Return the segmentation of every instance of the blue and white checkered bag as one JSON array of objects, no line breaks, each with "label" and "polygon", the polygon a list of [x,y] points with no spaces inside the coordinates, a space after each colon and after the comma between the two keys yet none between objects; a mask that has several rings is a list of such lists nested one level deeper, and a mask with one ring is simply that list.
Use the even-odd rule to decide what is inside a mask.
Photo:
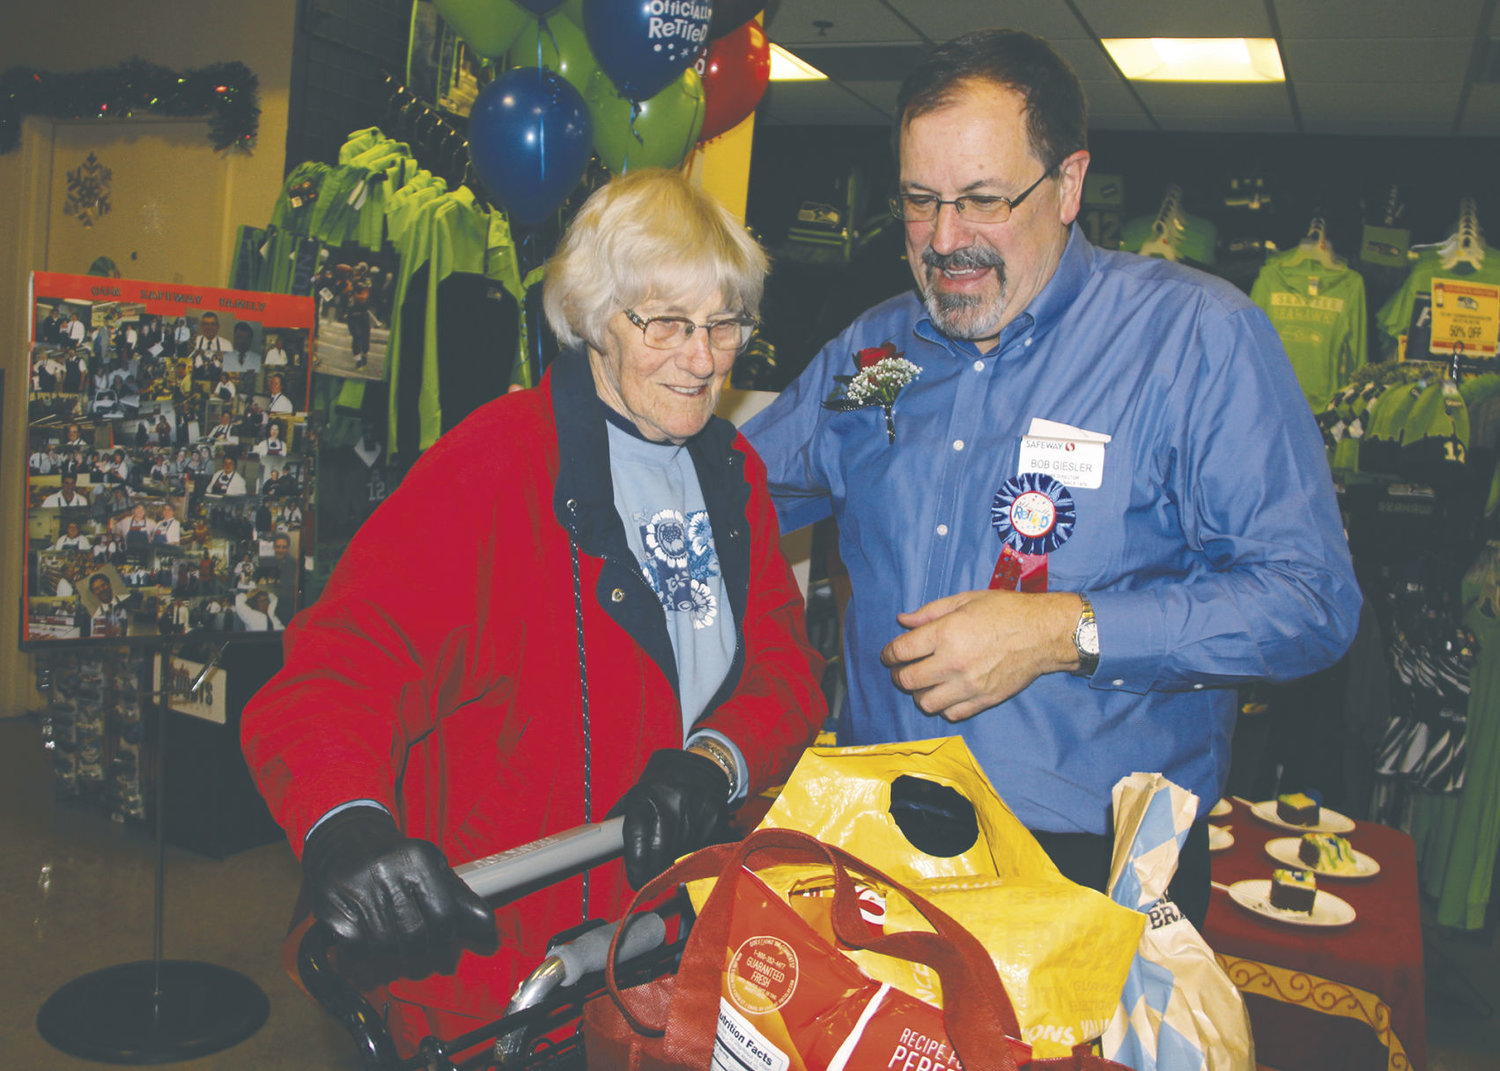
[{"label": "blue and white checkered bag", "polygon": [[1252,1071],[1256,1067],[1248,1014],[1240,994],[1194,926],[1165,895],[1177,866],[1179,853],[1197,813],[1197,797],[1158,774],[1133,773],[1114,786],[1115,842],[1108,893],[1117,903],[1147,913],[1149,920],[1123,990],[1120,1005],[1101,1039],[1103,1056],[1142,1071]]}]

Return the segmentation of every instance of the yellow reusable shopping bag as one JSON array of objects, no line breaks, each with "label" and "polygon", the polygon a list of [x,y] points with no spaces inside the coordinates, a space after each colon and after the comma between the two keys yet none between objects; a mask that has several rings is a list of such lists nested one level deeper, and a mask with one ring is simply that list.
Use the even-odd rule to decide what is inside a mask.
[{"label": "yellow reusable shopping bag", "polygon": [[[1145,917],[1063,877],[1032,835],[1007,808],[960,737],[846,748],[809,748],[759,827],[793,828],[841,848],[904,883],[965,926],[988,950],[1015,1006],[1025,1039],[1039,1057],[1065,1055],[1078,1043],[1100,1036],[1113,1014],[1145,924]],[[952,790],[972,803],[975,824],[973,844],[953,844],[938,855],[915,847],[892,810],[892,797],[914,788],[917,792]],[[942,1003],[937,979],[917,965],[865,952],[845,951],[868,975],[921,999]],[[795,904],[797,896],[830,895],[829,875],[813,867],[789,866],[759,871],[764,882]],[[889,932],[929,927],[903,899],[870,887],[871,919]],[[696,905],[707,899],[710,883],[688,887]]]}]

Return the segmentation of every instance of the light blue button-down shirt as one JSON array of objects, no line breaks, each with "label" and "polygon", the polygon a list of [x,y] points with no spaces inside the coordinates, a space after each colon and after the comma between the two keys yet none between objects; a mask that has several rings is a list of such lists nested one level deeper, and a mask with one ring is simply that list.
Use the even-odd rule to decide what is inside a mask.
[{"label": "light blue button-down shirt", "polygon": [[[962,734],[1017,817],[1036,830],[1107,833],[1111,786],[1131,771],[1159,771],[1198,794],[1205,814],[1224,789],[1239,682],[1302,677],[1336,661],[1352,640],[1361,605],[1322,444],[1282,347],[1265,315],[1227,282],[1173,264],[1094,248],[1076,227],[1053,277],[988,354],[939,334],[912,292],[872,308],[820,352],[802,376],[743,430],[766,462],[784,531],[835,515],[853,592],[844,627],[850,689],[839,737],[847,745]],[[1046,674],[1017,696],[960,724],[925,714],[893,685],[878,653],[901,630],[896,615],[952,593],[987,587],[1002,544],[990,518],[994,493],[1020,470],[1022,439],[1036,417],[1109,436],[1099,488],[1071,487],[1077,520],[1072,537],[1049,555],[1049,590],[1088,592],[1097,616],[1102,657],[1092,679]],[[890,444],[879,407],[839,413],[821,406],[837,375],[855,372],[853,354],[889,341],[922,371],[894,404],[895,442]]]}]

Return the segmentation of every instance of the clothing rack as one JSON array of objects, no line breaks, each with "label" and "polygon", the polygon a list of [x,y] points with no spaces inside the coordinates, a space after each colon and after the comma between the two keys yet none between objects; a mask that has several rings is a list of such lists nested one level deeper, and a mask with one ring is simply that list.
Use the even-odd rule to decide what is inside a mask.
[{"label": "clothing rack", "polygon": [[1393,228],[1397,226],[1400,218],[1405,213],[1405,204],[1401,201],[1399,184],[1391,184],[1388,188],[1382,216],[1382,227]]},{"label": "clothing rack", "polygon": [[1347,266],[1335,255],[1326,235],[1326,224],[1322,215],[1316,215],[1311,218],[1307,233],[1293,250],[1291,256],[1292,262],[1297,263],[1313,260],[1328,268],[1341,268]]},{"label": "clothing rack", "polygon": [[406,143],[418,164],[446,182],[451,189],[466,185],[485,206],[491,206],[488,195],[473,174],[467,137],[444,114],[429,105],[388,72],[384,77],[387,99],[381,128],[390,137]]},{"label": "clothing rack", "polygon": [[1460,202],[1459,220],[1454,232],[1441,248],[1444,268],[1449,269],[1465,262],[1476,269],[1482,266],[1486,250],[1482,231],[1478,222],[1476,203],[1473,198],[1465,196]]},{"label": "clothing rack", "polygon": [[1168,187],[1156,217],[1152,225],[1153,237],[1143,244],[1139,253],[1148,256],[1156,255],[1175,262],[1178,258],[1175,241],[1178,231],[1182,229],[1181,211],[1182,189],[1174,184]]}]

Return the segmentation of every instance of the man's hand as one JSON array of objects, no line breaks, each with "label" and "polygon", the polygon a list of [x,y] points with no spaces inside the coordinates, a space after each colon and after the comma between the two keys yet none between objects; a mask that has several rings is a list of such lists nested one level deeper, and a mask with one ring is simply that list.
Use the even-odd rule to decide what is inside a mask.
[{"label": "man's hand", "polygon": [[1074,669],[1079,665],[1073,634],[1082,610],[1081,599],[1074,593],[1023,593],[985,590],[965,592],[939,599],[897,617],[900,624],[910,630],[889,642],[881,653],[881,662],[890,668],[894,685],[913,696],[921,710],[953,722],[962,721],[1017,694],[1043,674]]},{"label": "man's hand", "polygon": [[302,860],[305,883],[314,915],[331,927],[342,941],[377,957],[394,959],[409,978],[452,970],[463,947],[492,952],[497,944],[494,913],[453,871],[437,847],[430,842],[404,836],[392,818],[378,807],[358,806],[339,813],[320,824],[306,839]]}]

